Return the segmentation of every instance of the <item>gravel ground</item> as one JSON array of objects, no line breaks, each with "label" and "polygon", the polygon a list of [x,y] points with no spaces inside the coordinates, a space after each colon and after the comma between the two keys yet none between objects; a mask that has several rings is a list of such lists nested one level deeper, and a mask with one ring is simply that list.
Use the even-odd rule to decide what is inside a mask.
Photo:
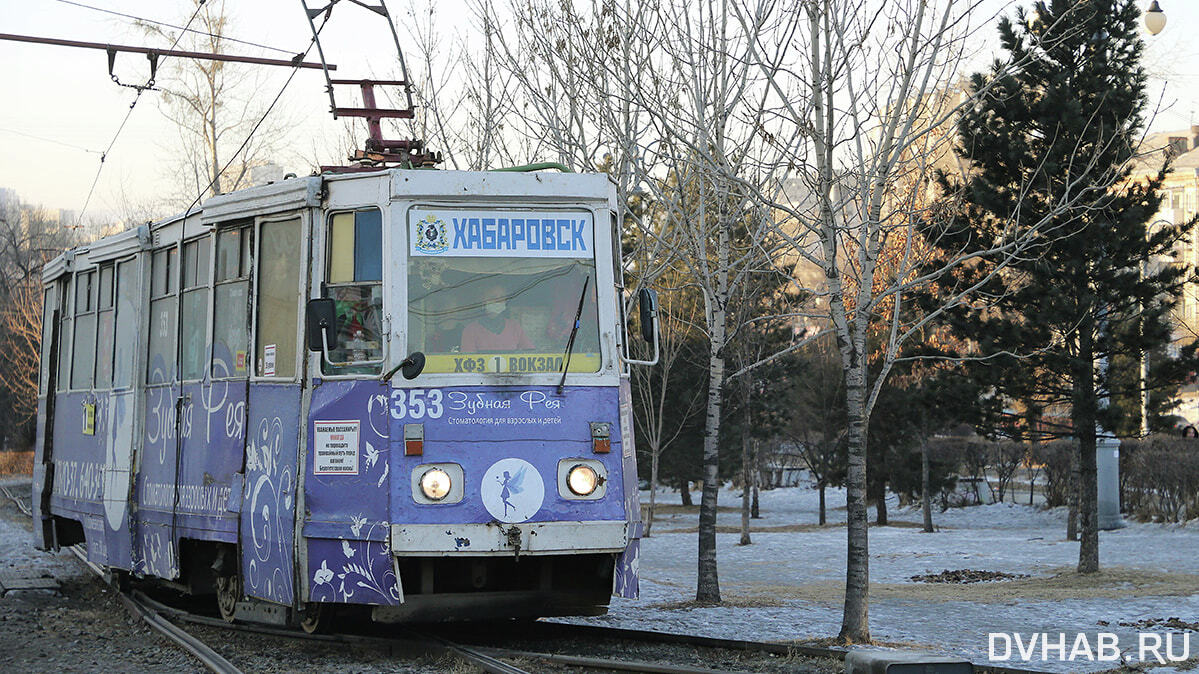
[{"label": "gravel ground", "polygon": [[[26,578],[54,577],[60,583],[58,591],[40,590],[11,591],[0,599],[0,672],[205,672],[196,660],[127,612],[112,590],[106,587],[69,552],[49,553],[33,548],[30,520],[0,494],[0,574]],[[415,672],[419,674],[465,674],[482,671],[451,657],[435,657],[379,645],[314,642],[184,623],[183,627],[246,672]],[[490,645],[526,650],[614,658],[634,658],[646,661],[758,672],[840,672],[840,663],[820,662],[815,667],[809,659],[621,642],[595,644],[560,640],[535,641],[508,640]],[[512,663],[534,672],[580,672],[580,668],[564,667],[533,659],[512,659]],[[21,497],[29,492],[28,482],[0,478],[0,483]]]},{"label": "gravel ground", "polygon": [[[0,493],[0,574],[25,578],[53,577],[60,582],[59,591],[37,590],[12,591],[0,598],[0,672],[115,672],[142,673],[206,671],[198,661],[129,613],[111,590],[101,582],[69,552],[49,553],[33,548],[30,520]],[[246,672],[302,672],[309,671],[376,672],[477,672],[452,660],[439,660],[419,655],[392,653],[386,648],[312,642],[185,624],[184,628]],[[29,479],[0,478],[0,483],[28,502]]]},{"label": "gravel ground", "polygon": [[[844,665],[842,659],[818,658],[799,655],[789,656],[669,644],[658,644],[616,639],[601,639],[571,640],[557,637],[524,639],[510,634],[511,629],[498,629],[490,639],[477,634],[459,639],[459,643],[468,643],[491,647],[533,652],[641,662],[664,665],[691,666],[722,671],[755,672],[790,672],[808,674],[827,674],[844,672]],[[555,665],[542,659],[512,660],[517,665],[534,672],[579,672],[580,668]]]},{"label": "gravel ground", "polygon": [[[0,598],[0,670],[8,672],[195,672],[204,671],[199,663],[128,613],[117,598],[68,552],[48,553],[33,548],[30,521],[6,498],[0,498],[0,572],[7,576],[37,578],[49,575],[59,580],[59,591],[39,590],[10,591]],[[2,483],[20,496],[28,493],[29,483],[5,479]]]}]

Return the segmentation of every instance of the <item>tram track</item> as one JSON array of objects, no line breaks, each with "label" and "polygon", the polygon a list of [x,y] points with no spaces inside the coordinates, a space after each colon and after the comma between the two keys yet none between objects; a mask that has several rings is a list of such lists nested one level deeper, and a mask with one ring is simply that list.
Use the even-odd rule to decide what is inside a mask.
[{"label": "tram track", "polygon": [[[385,636],[353,633],[311,634],[296,630],[249,623],[228,623],[218,617],[199,614],[167,604],[135,590],[118,594],[119,598],[130,612],[201,662],[210,671],[225,674],[240,672],[238,668],[202,641],[175,623],[182,623],[303,641],[377,646],[412,656],[451,656],[490,674],[527,674],[532,671],[507,661],[530,662],[540,666],[576,667],[596,671],[652,672],[663,674],[713,674],[724,670],[637,660],[536,651],[494,646],[494,640],[504,638],[541,643],[557,641],[576,644],[606,640],[762,654],[790,658],[798,656],[842,660],[847,649],[772,642],[760,642],[621,628],[540,621],[507,628],[488,627],[486,634],[473,634],[469,622],[448,628],[452,639],[432,632],[401,629],[402,634]],[[103,569],[88,560],[82,546],[70,546],[69,550],[106,583],[109,578]],[[976,671],[998,674],[1042,674],[1036,670],[976,665]],[[26,516],[33,516],[29,507],[6,487],[0,485],[0,491]]]},{"label": "tram track", "polygon": [[[241,674],[241,670],[202,641],[166,619],[155,609],[129,593],[118,592],[117,597],[129,612],[201,662],[208,669],[216,674]],[[78,544],[66,548],[104,582],[108,582],[107,574],[102,568],[88,560],[84,549]],[[32,517],[31,508],[5,486],[0,486],[0,490],[25,516]]]},{"label": "tram track", "polygon": [[[249,624],[231,624],[217,618],[196,615],[181,609],[172,607],[150,598],[140,591],[121,591],[116,595],[129,612],[201,662],[208,670],[218,674],[241,674],[241,670],[215,650],[171,621],[167,616],[179,620],[208,626],[296,639],[341,642],[372,643],[394,646],[401,640],[345,635],[308,634],[296,631]],[[482,669],[489,674],[529,674],[527,671],[469,647],[459,645],[432,635],[421,635],[425,640],[423,650],[443,654],[451,654]],[[106,584],[110,580],[104,569],[87,559],[85,550],[78,544],[66,548]],[[32,517],[31,508],[5,486],[0,486],[0,490],[26,517]],[[427,648],[430,643],[438,644],[436,648]]]}]

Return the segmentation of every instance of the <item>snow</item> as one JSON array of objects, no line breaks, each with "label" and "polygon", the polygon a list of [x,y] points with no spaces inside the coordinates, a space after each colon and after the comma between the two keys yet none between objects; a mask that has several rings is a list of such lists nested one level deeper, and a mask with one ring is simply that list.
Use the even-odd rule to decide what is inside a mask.
[{"label": "snow", "polygon": [[[34,546],[33,537],[28,527],[28,520],[22,517],[4,494],[0,491],[0,501],[16,516],[16,520],[0,517],[0,573],[9,574],[15,577],[30,578],[52,576],[61,580],[86,576],[86,570],[76,562],[69,552],[49,553],[37,550]],[[0,486],[7,487],[14,496],[22,498],[27,505],[30,499],[30,486],[28,476],[0,477]]]},{"label": "snow", "polygon": [[[933,511],[937,534],[922,533],[919,508],[899,508],[894,496],[889,498],[890,527],[870,527],[871,580],[870,625],[875,641],[943,652],[986,664],[989,632],[1066,634],[1069,645],[1081,631],[1095,645],[1097,632],[1116,632],[1122,649],[1135,650],[1137,629],[1117,625],[1147,618],[1179,617],[1192,623],[1199,620],[1199,521],[1187,526],[1128,522],[1127,528],[1100,533],[1100,554],[1104,575],[1081,581],[1072,571],[1078,560],[1078,543],[1064,540],[1066,511],[1006,503]],[[818,491],[806,486],[760,492],[761,519],[751,521],[753,545],[739,546],[739,533],[718,533],[718,560],[723,606],[703,607],[681,604],[694,599],[697,560],[696,511],[682,511],[678,492],[659,491],[657,498],[667,509],[656,518],[652,538],[642,540],[640,600],[613,599],[609,615],[577,622],[754,640],[800,640],[835,636],[840,628],[846,548],[844,490],[827,489],[828,527],[817,527]],[[1029,575],[1031,580],[964,585],[914,583],[910,577],[949,569],[975,569]],[[1113,662],[1041,660],[994,663],[1050,671],[1096,671],[1115,667]],[[721,491],[717,526],[740,530],[740,492]],[[1199,655],[1199,634],[1191,634],[1191,656]]]}]

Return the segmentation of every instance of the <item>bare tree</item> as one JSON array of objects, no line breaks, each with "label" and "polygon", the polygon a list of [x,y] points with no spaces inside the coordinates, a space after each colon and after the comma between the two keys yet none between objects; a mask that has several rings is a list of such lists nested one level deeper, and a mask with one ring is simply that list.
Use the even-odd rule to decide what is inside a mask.
[{"label": "bare tree", "polygon": [[1027,448],[1023,443],[999,440],[991,445],[989,455],[990,463],[996,475],[996,493],[998,502],[1003,502],[1016,471],[1024,460],[1027,453]]},{"label": "bare tree", "polygon": [[694,293],[689,293],[674,284],[684,281],[682,274],[677,270],[665,272],[657,281],[662,292],[659,310],[659,362],[654,368],[632,368],[634,402],[637,412],[633,418],[641,437],[647,442],[644,450],[650,454],[650,495],[645,517],[645,536],[650,537],[654,521],[661,455],[679,438],[699,409],[703,393],[702,389],[693,388],[680,395],[677,376],[682,367],[688,339],[699,319],[700,306]]},{"label": "bare tree", "polygon": [[843,481],[845,429],[844,379],[840,371],[839,358],[832,336],[829,335],[801,351],[803,370],[791,390],[792,412],[782,432],[799,452],[814,481],[819,494],[818,525],[827,525],[826,489]]},{"label": "bare tree", "polygon": [[62,248],[79,243],[79,231],[63,225],[61,213],[28,205],[14,199],[0,202],[0,305],[5,309],[0,314],[0,402],[8,412],[0,421],[0,448],[31,441],[32,422],[36,413],[38,392],[43,299],[40,272],[44,263]]},{"label": "bare tree", "polygon": [[8,408],[13,426],[18,428],[30,421],[36,415],[38,394],[42,315],[41,285],[38,278],[27,277],[8,289],[5,298],[5,308],[0,314],[0,386],[9,402]]},{"label": "bare tree", "polygon": [[[732,2],[715,0],[689,4],[661,1],[621,4],[608,0],[576,4],[530,0],[515,7],[512,29],[496,32],[495,47],[520,88],[520,114],[526,133],[555,150],[560,161],[585,166],[605,157],[622,199],[644,192],[665,211],[666,226],[661,232],[642,226],[642,244],[630,258],[643,269],[642,283],[657,278],[652,269],[677,259],[704,300],[702,330],[709,343],[707,400],[705,405],[704,480],[700,511],[697,601],[720,601],[716,559],[716,515],[720,424],[724,386],[730,375],[725,369],[725,348],[741,326],[732,324],[729,303],[753,273],[774,271],[770,214],[751,199],[756,162],[749,161],[763,146],[758,132],[764,125],[765,78],[748,61],[753,29],[739,26],[734,17]],[[494,10],[483,8],[493,26],[501,25]]]},{"label": "bare tree", "polygon": [[[266,117],[266,102],[259,94],[259,83],[247,67],[222,61],[170,58],[165,61],[158,81],[163,94],[162,114],[175,125],[179,142],[166,153],[174,160],[179,202],[188,205],[199,195],[209,196],[232,191],[249,184],[252,169],[264,166],[281,151],[288,124],[278,112]],[[157,24],[137,22],[144,32],[184,49],[213,53],[225,53],[228,41],[223,37],[230,31],[230,18],[224,0],[191,0],[195,13],[194,30],[181,36]]]},{"label": "bare tree", "polygon": [[[868,642],[869,558],[866,504],[866,430],[872,409],[904,343],[918,337],[948,309],[969,300],[980,285],[955,284],[954,270],[986,258],[995,275],[1026,252],[1034,235],[1048,236],[1055,222],[1050,218],[1021,219],[1018,206],[1001,228],[1005,235],[987,249],[964,247],[933,261],[913,243],[955,227],[952,220],[925,206],[931,184],[936,132],[974,99],[930,95],[956,78],[968,49],[981,3],[915,0],[874,3],[863,0],[805,0],[797,13],[793,3],[764,0],[740,9],[739,18],[745,26],[760,26],[753,59],[770,79],[775,95],[768,104],[775,116],[766,132],[777,147],[786,148],[786,161],[773,162],[775,190],[757,190],[764,203],[787,216],[778,231],[805,262],[821,272],[822,284],[809,290],[824,299],[829,323],[836,335],[846,390],[848,464],[846,593],[840,640],[847,642]],[[1046,209],[1055,214],[1063,213],[1085,193],[1105,192],[1111,181],[1110,167],[1095,167],[1080,157],[1066,178],[1070,188]],[[919,312],[908,312],[908,295],[937,283],[939,307]],[[884,252],[899,249],[896,264],[879,267]],[[867,336],[881,346],[868,351]]]}]

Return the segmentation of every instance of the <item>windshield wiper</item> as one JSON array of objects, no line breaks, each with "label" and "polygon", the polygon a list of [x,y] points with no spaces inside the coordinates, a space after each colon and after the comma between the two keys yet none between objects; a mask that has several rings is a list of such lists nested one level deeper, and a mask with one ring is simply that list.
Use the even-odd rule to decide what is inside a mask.
[{"label": "windshield wiper", "polygon": [[557,394],[562,395],[576,336],[580,326],[580,321],[590,277],[585,277],[585,279],[573,323],[564,355],[564,361],[562,369],[562,376],[557,387]]}]

